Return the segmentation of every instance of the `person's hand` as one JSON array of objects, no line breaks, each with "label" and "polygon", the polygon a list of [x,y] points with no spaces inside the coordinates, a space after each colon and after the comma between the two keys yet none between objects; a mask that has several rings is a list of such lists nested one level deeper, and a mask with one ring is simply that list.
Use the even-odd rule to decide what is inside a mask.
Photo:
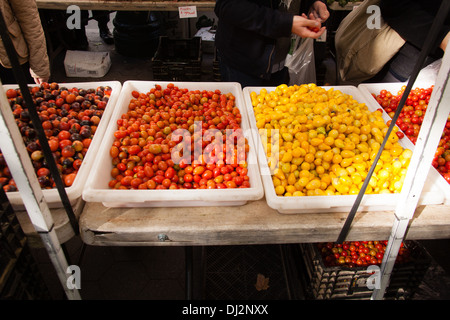
[{"label": "person's hand", "polygon": [[304,14],[301,16],[294,16],[293,21],[292,29],[292,33],[297,35],[303,38],[312,38],[316,39],[320,37],[325,31],[325,27],[321,27],[321,23],[320,19],[315,19],[312,13],[309,18]]},{"label": "person's hand", "polygon": [[48,82],[48,79],[38,78],[39,77],[34,77],[34,79],[35,83],[40,85],[41,84],[44,82]]},{"label": "person's hand", "polygon": [[[40,85],[41,84],[44,82],[48,82],[50,76],[44,78],[38,75],[30,68],[29,70],[31,75],[35,82],[35,83]],[[47,73],[50,74],[50,72]]]},{"label": "person's hand", "polygon": [[329,18],[330,14],[325,3],[321,1],[315,1],[312,5],[309,12],[309,15],[313,15],[315,19],[320,19],[321,23],[325,22],[328,18]]}]

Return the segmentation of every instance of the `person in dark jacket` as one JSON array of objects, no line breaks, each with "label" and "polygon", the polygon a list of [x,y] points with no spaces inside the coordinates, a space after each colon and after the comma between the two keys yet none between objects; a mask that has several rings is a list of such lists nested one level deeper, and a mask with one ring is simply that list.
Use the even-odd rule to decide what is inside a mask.
[{"label": "person in dark jacket", "polygon": [[[420,51],[423,46],[434,19],[440,7],[442,0],[381,0],[380,5],[381,14],[386,23],[398,33],[406,42],[396,55],[388,62],[380,73],[368,82],[405,82],[410,76],[413,68],[417,61]],[[434,61],[442,57],[450,37],[450,16],[447,16],[444,24],[440,30],[431,52],[425,62],[424,67]]]},{"label": "person in dark jacket", "polygon": [[304,37],[318,38],[326,29],[320,25],[330,16],[326,6],[323,1],[277,0],[217,0],[214,10],[219,20],[215,40],[219,59],[222,81],[229,81],[238,82],[243,86],[274,86],[288,82],[288,69],[283,65],[290,48],[290,36],[294,34]]}]

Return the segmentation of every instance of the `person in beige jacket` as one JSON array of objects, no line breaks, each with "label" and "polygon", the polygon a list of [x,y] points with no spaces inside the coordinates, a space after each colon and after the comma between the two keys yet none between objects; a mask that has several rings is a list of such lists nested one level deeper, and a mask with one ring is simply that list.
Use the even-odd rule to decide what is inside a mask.
[{"label": "person in beige jacket", "polygon": [[[47,50],[46,41],[35,0],[0,0],[0,8],[4,18],[9,34],[17,53],[19,61],[25,72],[30,74],[36,84],[49,81],[50,75],[50,65]],[[1,74],[3,83],[8,82],[7,74],[12,75],[11,65],[2,41],[0,41],[0,60],[2,67]]]}]

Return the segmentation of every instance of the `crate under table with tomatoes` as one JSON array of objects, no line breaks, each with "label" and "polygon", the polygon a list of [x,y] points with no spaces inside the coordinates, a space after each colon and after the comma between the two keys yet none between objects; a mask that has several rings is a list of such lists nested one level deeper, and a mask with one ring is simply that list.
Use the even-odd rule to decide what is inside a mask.
[{"label": "crate under table with tomatoes", "polygon": [[[299,244],[309,280],[308,291],[313,299],[321,300],[356,299],[370,299],[373,292],[367,285],[367,281],[372,274],[367,270],[370,265],[380,266],[387,241],[352,241],[341,244],[331,243],[317,243]],[[406,241],[401,248],[391,276],[389,285],[385,294],[385,299],[407,299],[411,297],[421,282],[431,262],[431,257],[417,241]]]}]

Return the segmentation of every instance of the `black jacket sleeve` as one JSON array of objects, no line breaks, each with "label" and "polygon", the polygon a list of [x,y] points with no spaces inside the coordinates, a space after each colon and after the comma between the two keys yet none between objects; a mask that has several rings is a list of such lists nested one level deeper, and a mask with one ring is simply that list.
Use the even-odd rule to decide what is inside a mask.
[{"label": "black jacket sleeve", "polygon": [[[214,11],[219,20],[215,38],[215,42],[221,62],[235,69],[260,77],[266,77],[270,75],[271,67],[275,56],[280,52],[275,52],[276,48],[276,43],[279,38],[288,39],[291,35],[293,19],[293,14],[283,10],[279,10],[278,5],[281,0],[217,0]],[[313,0],[302,0],[301,4],[306,5],[315,1]]]},{"label": "black jacket sleeve", "polygon": [[287,37],[291,34],[293,15],[285,12],[280,12],[272,5],[270,0],[264,5],[255,2],[244,0],[217,0],[215,8],[215,12],[218,18],[228,25],[232,25],[241,29],[257,33],[262,36],[270,38]]},{"label": "black jacket sleeve", "polygon": [[[392,28],[398,32],[401,37],[418,48],[422,48],[423,45],[439,8],[442,0],[381,0],[380,6],[382,17]],[[450,30],[449,17],[447,17],[444,25],[440,31],[434,47],[438,49],[440,44],[446,35]]]}]

